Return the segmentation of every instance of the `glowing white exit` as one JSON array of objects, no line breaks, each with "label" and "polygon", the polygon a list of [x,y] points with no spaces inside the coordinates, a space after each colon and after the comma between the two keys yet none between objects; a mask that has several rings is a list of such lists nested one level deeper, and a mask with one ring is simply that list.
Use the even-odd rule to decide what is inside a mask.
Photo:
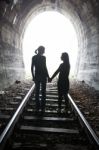
[{"label": "glowing white exit", "polygon": [[28,26],[24,35],[23,46],[24,64],[25,62],[26,75],[31,76],[31,59],[34,54],[35,49],[36,49],[41,45],[45,46],[45,54],[47,62],[47,67],[50,75],[54,74],[53,73],[57,68],[61,62],[60,57],[62,52],[68,52],[70,59],[71,69],[71,73],[73,73],[75,67],[77,56],[78,48],[78,44],[76,35],[75,30],[71,22],[63,15],[57,12],[54,12],[50,11],[48,12],[44,12],[37,16],[32,20]]}]

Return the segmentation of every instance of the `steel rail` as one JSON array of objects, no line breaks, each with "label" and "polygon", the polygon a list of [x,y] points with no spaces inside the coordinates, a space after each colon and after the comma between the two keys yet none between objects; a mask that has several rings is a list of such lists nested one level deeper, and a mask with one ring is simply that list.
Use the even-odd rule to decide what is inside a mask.
[{"label": "steel rail", "polygon": [[84,126],[85,128],[86,126],[86,128],[89,132],[92,139],[94,143],[94,146],[97,148],[99,148],[99,139],[95,132],[92,128],[88,122],[85,118],[84,116],[75,103],[69,94],[68,93],[68,97],[70,102],[74,108],[77,114],[82,122]]},{"label": "steel rail", "polygon": [[19,106],[15,112],[13,116],[9,122],[4,130],[0,136],[0,150],[3,150],[4,147],[6,142],[13,131],[14,128],[20,116],[23,111],[23,110],[26,105],[26,104],[28,101],[30,97],[33,92],[35,86],[33,83],[33,85],[24,98]]}]

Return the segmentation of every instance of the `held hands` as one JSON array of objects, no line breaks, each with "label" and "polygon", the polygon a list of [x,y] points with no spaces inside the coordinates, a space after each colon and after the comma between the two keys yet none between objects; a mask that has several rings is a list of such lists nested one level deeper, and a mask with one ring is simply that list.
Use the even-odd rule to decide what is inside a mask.
[{"label": "held hands", "polygon": [[49,77],[48,80],[48,82],[51,82],[52,80],[53,79]]}]

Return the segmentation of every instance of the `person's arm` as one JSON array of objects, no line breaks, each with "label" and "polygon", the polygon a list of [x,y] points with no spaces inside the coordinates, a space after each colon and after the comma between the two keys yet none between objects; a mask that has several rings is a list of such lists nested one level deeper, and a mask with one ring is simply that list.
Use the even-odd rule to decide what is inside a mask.
[{"label": "person's arm", "polygon": [[34,58],[32,57],[31,70],[33,81],[35,80],[34,69]]},{"label": "person's arm", "polygon": [[52,82],[52,80],[60,71],[60,65],[59,67],[54,73],[50,79]]},{"label": "person's arm", "polygon": [[46,74],[49,80],[49,75],[48,70],[46,64],[46,56],[45,58],[45,62]]}]

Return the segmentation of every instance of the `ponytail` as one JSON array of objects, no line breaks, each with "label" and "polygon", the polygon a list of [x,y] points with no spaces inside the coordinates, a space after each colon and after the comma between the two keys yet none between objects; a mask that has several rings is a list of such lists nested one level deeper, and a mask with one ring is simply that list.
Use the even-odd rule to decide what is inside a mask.
[{"label": "ponytail", "polygon": [[36,49],[35,52],[36,55],[38,53],[38,49]]}]

